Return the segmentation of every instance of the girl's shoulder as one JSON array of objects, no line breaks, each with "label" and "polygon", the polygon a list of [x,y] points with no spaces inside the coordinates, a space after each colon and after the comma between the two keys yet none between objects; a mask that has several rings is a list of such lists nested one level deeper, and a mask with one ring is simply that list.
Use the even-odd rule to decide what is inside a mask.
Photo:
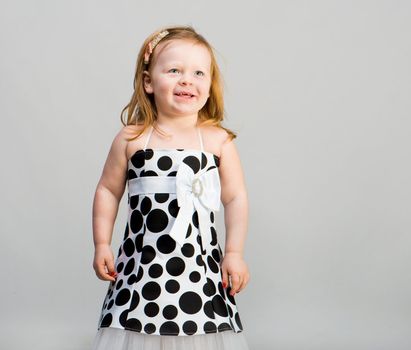
[{"label": "girl's shoulder", "polygon": [[133,154],[134,154],[136,150],[144,148],[143,147],[144,138],[149,131],[149,127],[144,131],[144,125],[140,124],[134,125],[136,124],[127,125],[122,127],[123,128],[119,131],[119,135],[126,143],[126,153],[127,159],[130,159]]},{"label": "girl's shoulder", "polygon": [[221,150],[225,142],[229,139],[229,135],[227,131],[223,128],[218,126],[202,126],[202,133],[203,139],[205,143],[205,147],[210,149],[213,153],[219,156],[221,155]]}]

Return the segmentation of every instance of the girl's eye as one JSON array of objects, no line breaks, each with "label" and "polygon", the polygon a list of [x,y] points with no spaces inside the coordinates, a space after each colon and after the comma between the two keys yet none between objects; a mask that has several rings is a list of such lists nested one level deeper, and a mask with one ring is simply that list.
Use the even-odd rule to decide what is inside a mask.
[{"label": "girl's eye", "polygon": [[[179,71],[179,69],[175,68],[173,68],[169,70],[169,72],[174,73],[174,71]],[[204,72],[200,71],[196,71],[196,73],[201,73],[196,75],[204,76],[205,74]]]}]

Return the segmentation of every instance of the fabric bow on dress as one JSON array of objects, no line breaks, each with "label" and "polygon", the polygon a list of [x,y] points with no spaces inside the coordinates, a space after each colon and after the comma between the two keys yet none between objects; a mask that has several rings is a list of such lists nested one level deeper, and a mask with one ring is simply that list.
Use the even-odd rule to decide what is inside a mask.
[{"label": "fabric bow on dress", "polygon": [[190,166],[183,162],[179,166],[176,176],[176,187],[177,201],[179,208],[178,214],[169,235],[183,247],[189,224],[194,209],[196,209],[198,214],[199,228],[203,244],[209,248],[212,240],[211,230],[207,223],[209,220],[210,211],[214,210],[217,211],[220,209],[220,200],[221,186],[217,167],[207,169],[206,167],[195,174],[193,170]]}]

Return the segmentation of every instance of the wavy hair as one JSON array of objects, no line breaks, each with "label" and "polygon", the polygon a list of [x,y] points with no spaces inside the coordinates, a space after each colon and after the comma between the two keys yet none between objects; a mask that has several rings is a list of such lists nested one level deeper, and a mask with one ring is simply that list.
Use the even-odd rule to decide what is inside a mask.
[{"label": "wavy hair", "polygon": [[[211,82],[209,98],[206,103],[198,113],[198,125],[210,125],[219,127],[223,129],[228,133],[231,140],[237,137],[236,133],[220,125],[224,118],[224,106],[222,80],[221,74],[214,54],[214,49],[203,36],[196,32],[192,26],[175,26],[161,28],[150,35],[144,42],[139,52],[137,59],[133,84],[134,90],[130,102],[122,109],[120,117],[121,121],[124,126],[131,125],[144,125],[138,132],[136,129],[136,135],[127,140],[130,141],[139,137],[149,126],[153,125],[156,130],[163,134],[165,134],[154,125],[157,115],[157,111],[153,95],[146,93],[143,83],[143,70],[149,70],[152,63],[152,57],[146,65],[144,62],[145,53],[150,42],[161,32],[166,30],[170,33],[160,40],[160,43],[176,40],[186,40],[202,45],[209,50],[211,58],[211,65],[210,69],[211,77]],[[125,123],[123,117],[126,113],[127,119]],[[151,56],[155,56],[155,47]]]}]

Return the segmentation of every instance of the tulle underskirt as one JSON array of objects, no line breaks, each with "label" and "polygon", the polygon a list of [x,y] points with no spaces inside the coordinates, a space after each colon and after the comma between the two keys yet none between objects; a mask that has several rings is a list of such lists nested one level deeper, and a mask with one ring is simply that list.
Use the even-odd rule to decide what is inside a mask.
[{"label": "tulle underskirt", "polygon": [[133,331],[110,327],[102,327],[97,332],[92,346],[92,350],[249,350],[247,342],[243,332],[236,333],[232,330],[229,330],[216,333],[211,333],[195,335],[174,336],[156,335],[150,335]]}]

